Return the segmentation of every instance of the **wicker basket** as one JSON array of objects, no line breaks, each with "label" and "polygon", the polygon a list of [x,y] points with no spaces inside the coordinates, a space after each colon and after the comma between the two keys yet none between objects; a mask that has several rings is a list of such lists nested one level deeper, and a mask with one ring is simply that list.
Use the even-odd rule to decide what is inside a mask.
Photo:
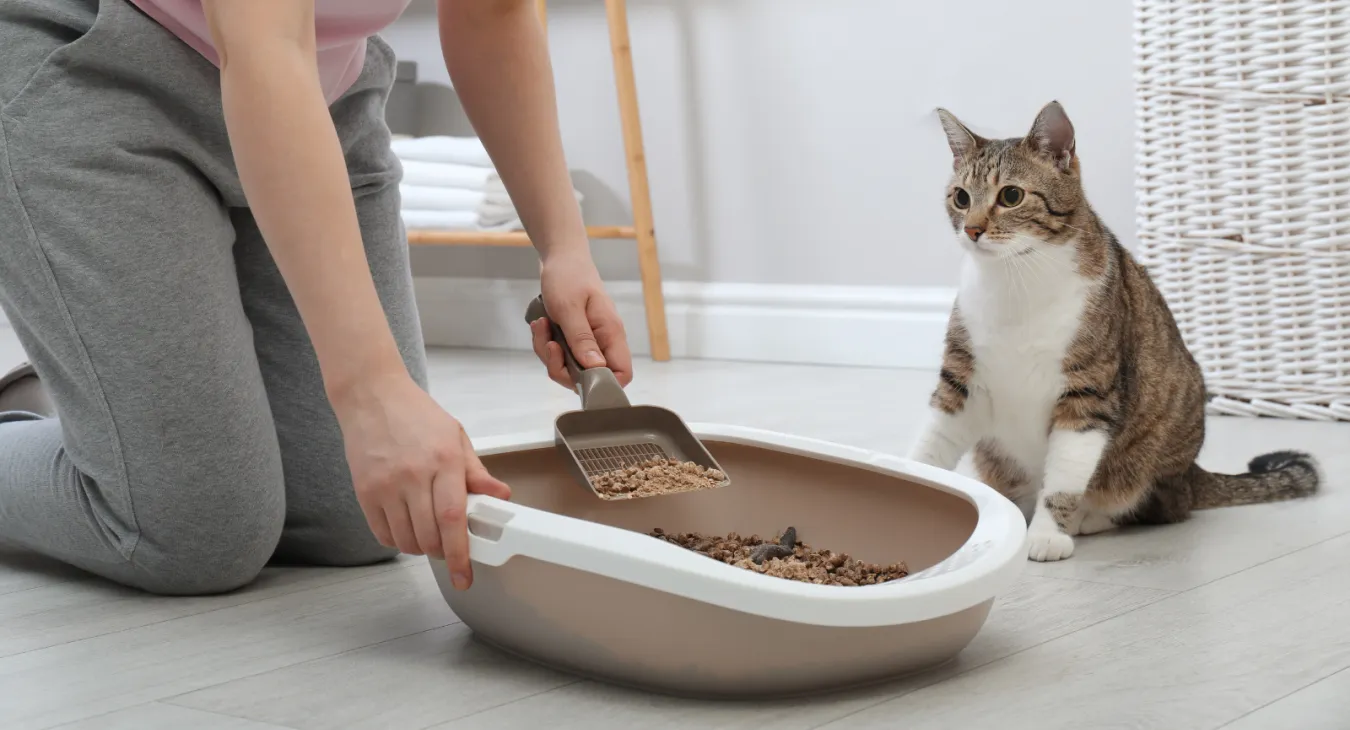
[{"label": "wicker basket", "polygon": [[1203,367],[1212,393],[1212,413],[1350,421],[1350,0],[1135,0],[1136,98],[1139,129],[1137,168],[1139,253],[1166,296],[1188,342]]}]

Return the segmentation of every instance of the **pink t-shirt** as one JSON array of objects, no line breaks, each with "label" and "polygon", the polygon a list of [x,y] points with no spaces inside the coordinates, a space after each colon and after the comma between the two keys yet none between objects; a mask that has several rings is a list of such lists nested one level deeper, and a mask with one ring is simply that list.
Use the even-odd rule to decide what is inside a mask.
[{"label": "pink t-shirt", "polygon": [[[410,0],[315,0],[315,13],[318,68],[325,97],[330,104],[337,99],[355,82],[362,70],[368,37],[381,31],[394,22],[408,6]],[[200,0],[131,0],[136,6],[219,67],[219,59]]]}]

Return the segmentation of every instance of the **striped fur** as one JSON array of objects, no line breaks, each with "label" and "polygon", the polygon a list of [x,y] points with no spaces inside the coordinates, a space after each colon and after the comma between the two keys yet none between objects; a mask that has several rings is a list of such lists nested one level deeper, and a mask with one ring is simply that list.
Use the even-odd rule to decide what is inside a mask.
[{"label": "striped fur", "polygon": [[1301,452],[1281,451],[1255,458],[1244,475],[1221,475],[1206,471],[1194,462],[1204,441],[1206,391],[1201,371],[1185,344],[1166,303],[1147,273],[1093,211],[1083,191],[1073,128],[1060,105],[1052,102],[1042,110],[1026,137],[988,140],[973,133],[948,112],[939,111],[953,156],[953,174],[946,193],[946,208],[958,241],[966,252],[958,298],[950,316],[943,365],[930,402],[930,421],[913,448],[912,458],[951,469],[971,448],[980,478],[1018,503],[1029,516],[1032,559],[1055,560],[1071,556],[1074,537],[1127,523],[1170,523],[1187,519],[1192,510],[1303,497],[1314,493],[1321,481],[1315,459]]}]

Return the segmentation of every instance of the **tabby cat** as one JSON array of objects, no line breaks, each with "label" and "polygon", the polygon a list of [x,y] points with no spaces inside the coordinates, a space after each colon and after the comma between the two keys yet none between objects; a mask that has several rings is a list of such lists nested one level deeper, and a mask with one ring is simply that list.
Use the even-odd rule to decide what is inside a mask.
[{"label": "tabby cat", "polygon": [[1017,503],[1029,519],[1029,558],[1039,561],[1061,560],[1073,554],[1074,538],[1129,523],[1170,523],[1185,520],[1192,510],[1294,498],[1315,493],[1321,479],[1316,462],[1307,454],[1285,450],[1255,457],[1241,476],[1210,473],[1194,462],[1204,440],[1206,392],[1200,368],[1188,350],[1166,303],[1146,272],[1092,210],[1083,191],[1073,127],[1061,105],[1053,101],[1042,109],[1025,138],[985,139],[971,132],[948,111],[938,110],[952,153],[954,173],[946,190],[946,206],[957,240],[966,251],[958,296],[950,315],[941,375],[931,399],[930,420],[911,451],[912,459],[953,470],[970,448],[979,478]]}]

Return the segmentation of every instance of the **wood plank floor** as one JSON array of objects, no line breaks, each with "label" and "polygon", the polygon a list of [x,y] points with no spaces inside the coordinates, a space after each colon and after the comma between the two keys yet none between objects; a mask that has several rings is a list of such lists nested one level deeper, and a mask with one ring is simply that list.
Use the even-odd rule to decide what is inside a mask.
[{"label": "wood plank floor", "polygon": [[[248,590],[213,598],[161,599],[118,588],[32,556],[0,551],[0,729],[263,730],[538,728],[988,728],[1133,728],[1345,730],[1350,727],[1350,485],[1350,424],[1214,418],[1203,462],[1213,469],[1239,470],[1257,452],[1286,447],[1307,449],[1321,458],[1328,481],[1324,493],[1307,502],[1212,511],[1180,526],[1105,534],[1080,540],[1077,554],[1066,563],[1032,564],[1018,585],[1001,597],[984,630],[954,664],[887,685],[815,699],[757,703],[695,702],[616,689],[531,665],[478,644],[445,606],[424,561],[412,558],[360,570],[272,568]],[[931,373],[697,362],[643,363],[631,391],[635,400],[672,406],[689,420],[736,423],[813,436],[890,452],[904,452],[920,422]],[[512,354],[444,351],[432,355],[433,392],[477,436],[548,427],[555,412],[575,405],[571,394],[546,382],[530,358]],[[11,334],[0,332],[0,354],[8,364],[20,356]]]}]

